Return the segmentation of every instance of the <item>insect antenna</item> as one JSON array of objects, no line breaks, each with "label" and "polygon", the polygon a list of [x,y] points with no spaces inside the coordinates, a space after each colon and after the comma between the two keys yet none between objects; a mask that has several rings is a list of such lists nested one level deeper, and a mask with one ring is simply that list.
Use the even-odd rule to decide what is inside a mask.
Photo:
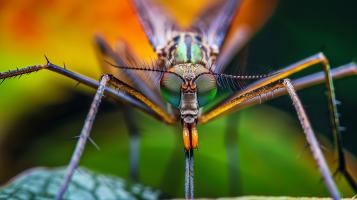
[{"label": "insect antenna", "polygon": [[194,81],[199,77],[202,75],[206,74],[210,74],[216,77],[217,83],[218,86],[224,89],[227,89],[231,91],[236,91],[241,89],[244,88],[246,82],[249,81],[253,80],[257,80],[269,77],[275,75],[276,73],[265,74],[253,75],[235,75],[220,73],[216,73],[211,71],[209,72],[202,73],[195,77]]},{"label": "insect antenna", "polygon": [[164,73],[168,73],[173,74],[179,77],[180,78],[184,81],[185,81],[183,77],[182,77],[178,74],[174,72],[160,69],[155,68],[151,67],[133,67],[127,66],[121,65],[123,66],[116,65],[106,60],[104,60],[106,63],[116,68],[126,70],[135,70],[151,72],[155,72],[163,74]]}]

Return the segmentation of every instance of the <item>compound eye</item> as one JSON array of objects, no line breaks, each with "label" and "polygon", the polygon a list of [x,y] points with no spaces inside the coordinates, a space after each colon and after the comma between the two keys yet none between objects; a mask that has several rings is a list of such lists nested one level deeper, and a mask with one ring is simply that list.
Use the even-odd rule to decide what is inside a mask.
[{"label": "compound eye", "polygon": [[217,87],[216,78],[211,74],[202,74],[195,81],[197,89],[197,95],[199,107],[202,107],[212,101],[215,97],[217,93]]},{"label": "compound eye", "polygon": [[160,82],[160,92],[162,97],[173,106],[178,108],[180,104],[181,96],[181,88],[183,83],[182,79],[178,76],[174,74],[165,72],[163,75]]}]

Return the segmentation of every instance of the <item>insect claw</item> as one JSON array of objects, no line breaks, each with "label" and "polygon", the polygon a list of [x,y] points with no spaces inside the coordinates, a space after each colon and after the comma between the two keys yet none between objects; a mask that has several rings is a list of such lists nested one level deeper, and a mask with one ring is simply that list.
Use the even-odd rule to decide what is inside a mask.
[{"label": "insect claw", "polygon": [[340,105],[341,103],[342,102],[338,100],[336,99],[335,98],[334,104],[336,105]]},{"label": "insect claw", "polygon": [[333,178],[337,180],[340,179],[342,173],[340,167],[338,167],[332,175]]},{"label": "insect claw", "polygon": [[66,65],[64,61],[63,64],[64,69],[66,69]]},{"label": "insect claw", "polygon": [[261,94],[257,95],[259,96],[259,104],[262,104],[262,99]]},{"label": "insect claw", "polygon": [[46,55],[44,53],[44,56],[48,65],[49,64],[51,63]]},{"label": "insect claw", "polygon": [[80,137],[79,135],[77,136],[72,137],[72,139],[76,139]]},{"label": "insect claw", "polygon": [[346,127],[340,126],[339,125],[338,129],[341,133],[342,132],[346,131]]},{"label": "insect claw", "polygon": [[78,87],[78,86],[80,83],[81,82],[77,82],[75,86],[75,88]]},{"label": "insect claw", "polygon": [[100,149],[98,145],[97,145],[91,137],[88,137],[88,139],[93,146],[99,151]]},{"label": "insect claw", "polygon": [[328,148],[327,148],[323,145],[321,144],[319,145],[321,150],[324,152],[328,152]]}]

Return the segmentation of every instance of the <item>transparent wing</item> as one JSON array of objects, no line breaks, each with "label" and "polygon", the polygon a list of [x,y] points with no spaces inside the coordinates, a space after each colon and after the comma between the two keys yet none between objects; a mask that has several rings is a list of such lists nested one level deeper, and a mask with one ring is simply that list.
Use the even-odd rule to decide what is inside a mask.
[{"label": "transparent wing", "polygon": [[240,3],[240,0],[229,0],[225,1],[219,1],[219,2],[207,7],[202,13],[194,22],[191,28],[192,30],[196,30],[200,32],[202,36],[206,38],[210,47],[219,51],[223,43],[226,34],[230,26],[232,20]]},{"label": "transparent wing", "polygon": [[137,14],[147,36],[151,44],[155,51],[166,45],[168,40],[170,39],[172,34],[174,30],[178,29],[177,25],[170,15],[167,14],[159,5],[155,5],[151,0],[133,0],[136,8]]},{"label": "transparent wing", "polygon": [[141,92],[148,98],[160,106],[160,107],[165,108],[165,104],[161,97],[159,93],[159,85],[156,84],[160,78],[162,74],[155,72],[151,72],[132,70],[124,70],[116,68],[112,66],[104,61],[108,61],[114,64],[119,66],[140,67],[149,67],[153,63],[140,64],[136,56],[131,49],[127,43],[122,40],[118,40],[115,50],[112,49],[105,41],[102,37],[96,36],[95,40],[98,47],[99,48],[101,65],[107,73],[108,71],[122,81],[137,89]]},{"label": "transparent wing", "polygon": [[212,69],[214,72],[219,73],[223,72],[229,63],[248,42],[253,35],[257,32],[272,15],[278,3],[278,0],[263,0],[265,1],[257,0],[244,0],[241,4],[238,12],[232,22],[232,27],[227,35],[222,48],[215,65]]}]

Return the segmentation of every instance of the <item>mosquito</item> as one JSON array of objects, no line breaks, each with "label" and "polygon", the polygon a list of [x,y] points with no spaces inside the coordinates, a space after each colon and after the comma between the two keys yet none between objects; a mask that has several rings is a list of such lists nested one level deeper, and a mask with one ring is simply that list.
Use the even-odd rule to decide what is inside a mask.
[{"label": "mosquito", "polygon": [[[231,22],[242,2],[235,0],[220,1],[218,5],[206,9],[189,28],[185,29],[180,28],[169,14],[160,7],[146,0],[133,0],[138,17],[150,43],[157,56],[156,60],[150,64],[140,64],[136,56],[124,42],[120,52],[114,51],[100,35],[95,38],[101,54],[105,59],[105,65],[110,66],[115,69],[115,73],[102,75],[99,82],[51,63],[46,56],[47,64],[37,65],[0,73],[1,80],[46,69],[62,75],[95,89],[96,93],[91,105],[63,181],[55,199],[62,199],[71,181],[73,175],[77,167],[89,136],[102,99],[104,95],[109,97],[120,103],[125,103],[144,112],[157,119],[167,124],[181,124],[185,159],[185,199],[194,199],[194,151],[198,146],[198,135],[197,126],[208,122],[227,113],[238,111],[248,106],[254,105],[286,94],[290,97],[307,140],[308,145],[317,164],[325,185],[333,199],[340,199],[340,194],[330,172],[320,148],[308,118],[296,91],[316,84],[325,83],[326,88],[329,113],[339,165],[337,169],[346,179],[353,190],[357,193],[357,185],[347,170],[340,132],[340,124],[337,112],[337,103],[334,90],[333,79],[357,74],[357,67],[355,63],[350,63],[331,70],[328,60],[323,53],[318,53],[267,75],[233,75],[223,73],[226,67],[240,49],[242,41],[237,36],[227,42],[227,32],[238,33],[236,29],[232,29]],[[253,82],[242,88],[207,109],[202,108],[216,100],[217,92],[225,82],[253,80]],[[322,71],[290,81],[289,76],[313,66],[322,66]],[[130,132],[135,132],[133,123]]]}]

